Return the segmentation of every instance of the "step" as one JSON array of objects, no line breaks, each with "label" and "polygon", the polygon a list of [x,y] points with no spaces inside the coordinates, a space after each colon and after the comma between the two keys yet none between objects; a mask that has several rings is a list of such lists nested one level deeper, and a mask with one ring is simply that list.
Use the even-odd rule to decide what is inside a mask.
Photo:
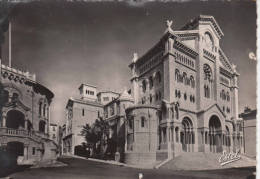
[{"label": "step", "polygon": [[256,161],[247,157],[241,154],[241,158],[239,160],[229,163],[225,165],[221,166],[219,162],[219,159],[222,154],[220,153],[211,153],[195,152],[191,153],[187,152],[188,153],[183,153],[176,157],[160,167],[161,168],[163,168],[175,170],[204,170],[230,168],[244,167],[251,166],[256,166]]}]

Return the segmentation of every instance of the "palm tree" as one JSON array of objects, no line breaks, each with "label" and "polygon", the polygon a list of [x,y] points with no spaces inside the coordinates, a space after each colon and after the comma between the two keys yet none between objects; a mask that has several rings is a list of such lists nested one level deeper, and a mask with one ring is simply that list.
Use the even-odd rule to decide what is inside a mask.
[{"label": "palm tree", "polygon": [[84,125],[82,130],[81,133],[85,138],[86,141],[88,145],[92,146],[93,152],[95,154],[100,154],[101,150],[101,144],[105,137],[107,140],[109,133],[109,126],[108,122],[104,120],[101,118],[97,119],[96,120],[91,126],[88,124]]}]

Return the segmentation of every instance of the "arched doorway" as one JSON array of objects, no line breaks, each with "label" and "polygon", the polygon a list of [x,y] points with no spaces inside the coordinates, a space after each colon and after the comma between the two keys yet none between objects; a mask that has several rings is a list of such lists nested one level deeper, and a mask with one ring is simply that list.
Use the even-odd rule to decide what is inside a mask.
[{"label": "arched doorway", "polygon": [[187,117],[185,117],[182,122],[182,128],[180,134],[180,139],[182,146],[182,150],[186,152],[189,152],[193,151],[193,147],[192,144],[194,144],[194,134],[192,121]]},{"label": "arched doorway", "polygon": [[11,128],[15,129],[24,128],[25,126],[25,117],[23,113],[19,111],[15,110],[10,110],[7,114],[6,126],[7,128]]},{"label": "arched doorway", "polygon": [[15,165],[17,164],[17,160],[18,156],[23,156],[24,154],[24,144],[20,142],[11,142],[7,143],[7,151],[6,149],[8,157],[10,160],[11,165]]},{"label": "arched doorway", "polygon": [[218,117],[214,115],[210,118],[209,123],[209,137],[210,151],[213,152],[222,152],[222,132],[221,123]]}]

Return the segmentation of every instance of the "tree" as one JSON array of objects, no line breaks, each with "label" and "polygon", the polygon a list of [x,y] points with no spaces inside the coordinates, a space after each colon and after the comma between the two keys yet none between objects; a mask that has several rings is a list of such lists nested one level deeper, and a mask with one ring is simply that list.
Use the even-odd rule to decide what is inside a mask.
[{"label": "tree", "polygon": [[87,143],[87,145],[93,146],[92,147],[94,156],[95,155],[101,154],[101,144],[105,137],[107,140],[109,133],[109,123],[101,118],[97,119],[96,119],[96,120],[91,126],[88,124],[84,125],[82,130],[81,133],[84,136]]}]

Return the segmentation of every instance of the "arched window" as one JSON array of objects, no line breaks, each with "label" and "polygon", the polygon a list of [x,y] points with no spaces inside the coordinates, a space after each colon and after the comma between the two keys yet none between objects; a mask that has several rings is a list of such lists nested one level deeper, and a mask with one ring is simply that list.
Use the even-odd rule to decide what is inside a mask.
[{"label": "arched window", "polygon": [[39,107],[38,112],[40,117],[42,114],[42,102],[39,102]]},{"label": "arched window", "polygon": [[187,84],[187,75],[184,71],[183,74],[182,78],[183,76],[183,81],[186,86]]},{"label": "arched window", "polygon": [[181,92],[179,90],[178,92],[178,96],[180,99],[181,95]]},{"label": "arched window", "polygon": [[142,87],[144,93],[146,90],[146,80],[143,80],[142,83]]},{"label": "arched window", "polygon": [[161,92],[159,90],[158,97],[160,101],[161,99]]},{"label": "arched window", "polygon": [[222,96],[223,94],[223,100],[226,100],[226,94],[224,90],[222,90],[223,92]]},{"label": "arched window", "polygon": [[191,74],[190,79],[191,87],[194,88],[195,86],[195,81],[193,76]]},{"label": "arched window", "polygon": [[227,101],[230,101],[230,96],[228,91],[227,94]]},{"label": "arched window", "polygon": [[175,69],[175,79],[178,83],[180,80],[180,73],[178,69]]},{"label": "arched window", "polygon": [[175,106],[175,109],[176,119],[179,119],[179,107],[178,109],[179,105],[178,102]]},{"label": "arched window", "polygon": [[144,128],[146,127],[146,120],[144,116],[142,116],[141,119],[141,127]]},{"label": "arched window", "polygon": [[205,43],[207,48],[211,50],[211,52],[214,48],[214,44],[213,39],[210,33],[208,32],[206,32],[204,36]]},{"label": "arched window", "polygon": [[150,94],[150,102],[151,104],[153,99],[152,98],[152,94]]},{"label": "arched window", "polygon": [[151,75],[149,78],[149,84],[150,90],[153,86],[153,77]]},{"label": "arched window", "polygon": [[208,86],[209,85],[204,85],[204,95],[206,98],[210,98],[210,90]]},{"label": "arched window", "polygon": [[179,128],[177,127],[176,126],[175,131],[176,142],[179,142]]},{"label": "arched window", "polygon": [[43,116],[46,116],[46,104],[44,104],[43,111]]},{"label": "arched window", "polygon": [[204,74],[204,80],[208,80],[210,83],[212,80],[212,71],[209,65],[208,64],[204,64],[203,66]]}]

